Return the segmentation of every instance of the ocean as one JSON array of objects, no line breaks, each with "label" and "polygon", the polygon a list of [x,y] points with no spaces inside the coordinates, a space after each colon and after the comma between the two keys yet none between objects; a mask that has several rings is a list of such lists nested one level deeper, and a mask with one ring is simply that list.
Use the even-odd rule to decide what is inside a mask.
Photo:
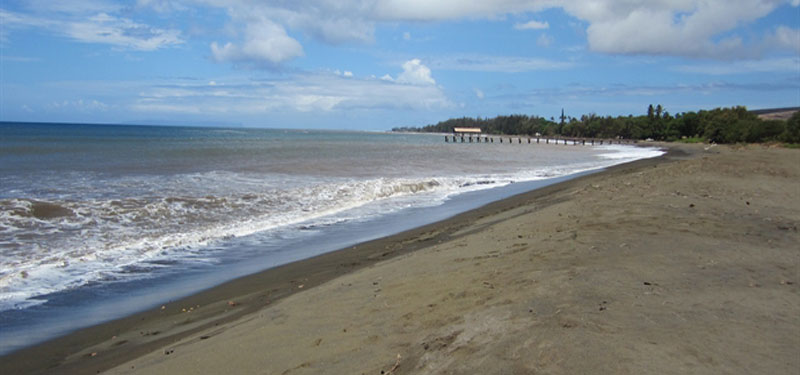
[{"label": "ocean", "polygon": [[623,145],[585,146],[515,143],[445,143],[443,135],[338,131],[60,124],[0,123],[0,355],[89,325],[124,316],[209,287],[240,276],[433,222],[499,199],[579,174],[663,153],[658,149]]}]

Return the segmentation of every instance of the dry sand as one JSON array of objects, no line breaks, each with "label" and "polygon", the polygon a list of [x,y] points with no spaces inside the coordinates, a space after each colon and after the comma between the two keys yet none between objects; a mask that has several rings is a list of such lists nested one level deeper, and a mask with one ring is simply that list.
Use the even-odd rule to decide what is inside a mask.
[{"label": "dry sand", "polygon": [[150,312],[71,335],[59,341],[3,358],[7,370],[30,372],[43,371],[30,363],[46,361],[47,373],[91,373],[111,367],[111,374],[382,374],[520,374],[549,373],[580,374],[706,374],[798,374],[800,370],[800,233],[800,150],[752,146],[741,148],[673,145],[670,155],[659,160],[641,161],[518,196],[433,225],[250,277]]}]

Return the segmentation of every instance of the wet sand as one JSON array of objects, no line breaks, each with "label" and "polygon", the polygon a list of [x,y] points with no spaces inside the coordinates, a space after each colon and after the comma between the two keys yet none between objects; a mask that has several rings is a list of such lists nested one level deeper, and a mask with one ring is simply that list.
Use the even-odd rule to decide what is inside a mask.
[{"label": "wet sand", "polygon": [[251,373],[282,374],[339,373],[357,374],[478,373],[743,373],[795,374],[800,368],[800,248],[800,151],[751,145],[743,148],[672,145],[666,157],[635,162],[500,201],[442,222],[239,279],[185,299],[120,320],[97,326],[0,358],[1,373],[133,373],[140,374]]}]

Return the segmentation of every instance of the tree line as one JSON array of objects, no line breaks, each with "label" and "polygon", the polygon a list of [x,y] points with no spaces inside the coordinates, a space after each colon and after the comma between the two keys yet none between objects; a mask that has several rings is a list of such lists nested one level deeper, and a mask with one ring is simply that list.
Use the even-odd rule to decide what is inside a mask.
[{"label": "tree line", "polygon": [[800,143],[800,112],[796,112],[789,120],[763,120],[742,106],[679,113],[672,115],[660,105],[649,106],[645,115],[637,116],[598,116],[594,114],[583,115],[579,118],[563,117],[558,121],[537,116],[519,115],[498,116],[493,118],[474,118],[466,117],[450,119],[422,127],[404,127],[391,129],[395,131],[406,131],[451,133],[455,127],[480,127],[484,134],[543,136],[558,136],[582,138],[618,138],[643,140],[648,139],[668,141],[684,140],[723,143],[741,143],[774,142]]}]

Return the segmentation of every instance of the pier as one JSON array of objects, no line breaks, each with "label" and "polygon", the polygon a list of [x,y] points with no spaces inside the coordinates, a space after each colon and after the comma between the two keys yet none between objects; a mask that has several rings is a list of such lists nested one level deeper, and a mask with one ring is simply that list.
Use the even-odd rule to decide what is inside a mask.
[{"label": "pier", "polygon": [[611,139],[603,138],[546,137],[538,136],[496,136],[482,135],[479,128],[477,131],[464,131],[464,129],[474,129],[472,128],[455,128],[462,130],[451,135],[444,135],[445,143],[494,143],[496,137],[498,143],[517,144],[542,144],[540,143],[549,144],[562,145],[585,146],[621,144],[635,144],[638,140],[615,138]]}]

